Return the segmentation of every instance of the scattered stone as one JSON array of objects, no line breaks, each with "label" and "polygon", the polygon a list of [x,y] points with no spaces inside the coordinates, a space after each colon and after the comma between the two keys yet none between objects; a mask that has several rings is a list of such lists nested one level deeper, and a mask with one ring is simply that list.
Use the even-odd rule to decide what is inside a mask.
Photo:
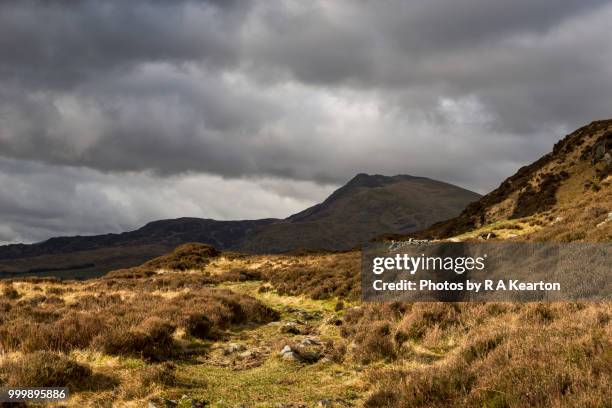
[{"label": "scattered stone", "polygon": [[317,407],[331,407],[332,405],[332,401],[329,399],[321,399],[323,400],[319,400],[317,404]]},{"label": "scattered stone", "polygon": [[281,357],[283,360],[300,362],[301,360],[300,356],[292,350],[290,346],[289,345],[285,345],[283,349],[282,349],[280,353]]},{"label": "scattered stone", "polygon": [[612,212],[609,212],[607,218],[603,221],[597,224],[596,227],[600,227],[606,224],[607,223],[612,221]]},{"label": "scattered stone", "polygon": [[301,361],[300,357],[295,353],[292,350],[291,352],[283,354],[282,357],[283,360],[299,362]]},{"label": "scattered stone", "polygon": [[224,356],[225,355],[229,355],[234,353],[236,352],[243,351],[247,348],[244,345],[235,343],[230,343],[223,351]]},{"label": "scattered stone", "polygon": [[239,358],[243,359],[247,359],[252,357],[256,354],[254,352],[250,351],[245,351],[239,354]]},{"label": "scattered stone", "polygon": [[[193,408],[204,408],[208,406],[209,406],[209,401],[202,399],[197,399],[191,398],[187,395],[183,395],[180,400],[179,403],[180,401],[181,406],[189,406]],[[175,402],[172,406],[176,406],[179,404]]]}]

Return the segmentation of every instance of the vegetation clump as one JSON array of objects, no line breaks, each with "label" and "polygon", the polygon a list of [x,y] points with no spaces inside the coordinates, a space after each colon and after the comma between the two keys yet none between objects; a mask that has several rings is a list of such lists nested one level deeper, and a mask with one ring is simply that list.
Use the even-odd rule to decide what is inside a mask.
[{"label": "vegetation clump", "polygon": [[61,354],[45,351],[38,351],[33,353],[24,355],[18,358],[4,361],[0,367],[0,383],[5,386],[14,387],[67,387],[74,390],[82,388],[92,375],[92,370],[88,367],[80,364],[71,358]]}]

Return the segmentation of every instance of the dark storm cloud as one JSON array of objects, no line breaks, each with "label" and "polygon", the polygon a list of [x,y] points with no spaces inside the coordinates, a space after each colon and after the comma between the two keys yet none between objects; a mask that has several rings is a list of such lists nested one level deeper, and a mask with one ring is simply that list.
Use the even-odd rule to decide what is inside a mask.
[{"label": "dark storm cloud", "polygon": [[[0,241],[10,241],[11,234],[29,240],[60,232],[120,230],[149,218],[180,215],[176,208],[201,216],[240,218],[257,214],[281,216],[310,200],[290,186],[294,179],[338,186],[358,172],[424,175],[486,192],[518,168],[545,153],[565,133],[592,120],[610,116],[612,101],[612,44],[609,39],[612,2],[599,0],[571,1],[548,0],[534,1],[447,0],[313,1],[78,0],[52,1],[0,1],[0,154],[4,176],[0,191]],[[192,195],[179,202],[166,200],[164,205],[107,221],[127,203],[140,203],[140,197],[172,182],[183,183],[195,174],[222,187],[218,197],[206,197],[213,207],[195,207]],[[252,213],[233,201],[222,210],[213,208],[215,200],[223,202],[237,181],[249,184],[242,191],[268,191],[272,184],[279,199],[264,199]],[[102,203],[102,215],[87,225],[96,208],[88,200]],[[126,188],[118,172],[130,172],[134,185]],[[121,196],[121,200],[100,196],[92,186]],[[62,197],[72,197],[86,204],[62,205]],[[19,204],[33,196],[39,207]],[[310,201],[321,197],[313,192]]]}]

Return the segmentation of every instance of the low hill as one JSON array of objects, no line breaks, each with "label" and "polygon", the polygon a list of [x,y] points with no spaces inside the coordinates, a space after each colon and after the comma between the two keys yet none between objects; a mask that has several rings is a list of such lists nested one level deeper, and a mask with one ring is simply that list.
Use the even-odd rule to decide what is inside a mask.
[{"label": "low hill", "polygon": [[40,243],[29,245],[19,244],[0,247],[0,278],[21,275],[51,275],[65,277],[89,277],[99,275],[111,270],[138,265],[147,260],[168,252],[184,243],[197,242],[212,245],[221,250],[233,250],[256,253],[272,253],[303,249],[328,250],[344,250],[356,247],[385,232],[403,234],[424,228],[436,222],[456,215],[469,203],[478,199],[478,194],[449,184],[426,178],[401,175],[390,177],[379,175],[359,174],[323,202],[285,219],[274,219],[227,221],[193,218],[183,218],[151,222],[138,230],[117,234],[52,238]]}]

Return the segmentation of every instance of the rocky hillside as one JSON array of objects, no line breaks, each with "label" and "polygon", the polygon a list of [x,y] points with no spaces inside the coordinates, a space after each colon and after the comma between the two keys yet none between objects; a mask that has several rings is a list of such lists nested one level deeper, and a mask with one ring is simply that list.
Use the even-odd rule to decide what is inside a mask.
[{"label": "rocky hillside", "polygon": [[467,204],[478,199],[480,195],[456,186],[426,178],[401,175],[392,177],[359,174],[323,202],[285,219],[273,219],[230,221],[190,218],[156,221],[130,232],[83,237],[62,237],[31,245],[10,245],[0,247],[0,277],[28,274],[74,277],[88,277],[101,274],[110,270],[133,266],[165,253],[184,243],[197,242],[209,244],[221,249],[260,253],[269,253],[305,249],[342,250],[353,248],[383,233],[403,234],[425,228],[436,222],[457,215]]},{"label": "rocky hillside", "polygon": [[535,239],[546,231],[557,231],[557,234],[547,235],[547,239],[575,240],[562,235],[570,230],[580,231],[578,239],[610,240],[609,229],[612,223],[607,223],[612,206],[611,190],[612,148],[612,120],[595,121],[575,131],[558,142],[552,151],[535,162],[518,170],[516,174],[508,178],[496,189],[470,205],[457,217],[434,225],[411,236],[421,238],[445,238],[470,235],[473,231],[496,235],[495,231],[511,230],[508,235],[526,235]]}]

